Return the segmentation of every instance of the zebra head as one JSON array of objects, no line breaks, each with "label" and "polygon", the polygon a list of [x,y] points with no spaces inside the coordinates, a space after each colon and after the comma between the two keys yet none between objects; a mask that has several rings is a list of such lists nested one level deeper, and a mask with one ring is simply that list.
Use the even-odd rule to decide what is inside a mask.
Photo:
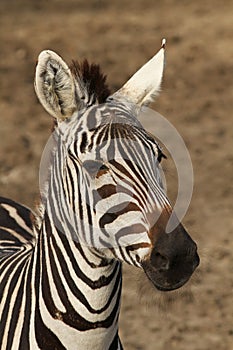
[{"label": "zebra head", "polygon": [[[116,259],[141,267],[157,289],[166,291],[178,288],[188,280],[199,263],[197,247],[180,222],[176,222],[171,232],[165,231],[173,210],[162,186],[160,163],[163,154],[157,142],[142,126],[137,118],[143,106],[147,106],[158,93],[163,73],[165,41],[159,52],[133,76],[129,80],[121,89],[111,95],[105,82],[105,78],[100,72],[97,65],[89,65],[86,60],[82,65],[74,61],[70,67],[53,51],[44,51],[40,54],[36,71],[35,88],[38,97],[43,106],[55,119],[56,150],[50,172],[50,178],[46,198],[49,204],[47,209],[53,220],[56,216],[61,224],[61,229],[66,233],[72,231],[72,237],[106,259]],[[51,202],[56,203],[51,211]]]}]

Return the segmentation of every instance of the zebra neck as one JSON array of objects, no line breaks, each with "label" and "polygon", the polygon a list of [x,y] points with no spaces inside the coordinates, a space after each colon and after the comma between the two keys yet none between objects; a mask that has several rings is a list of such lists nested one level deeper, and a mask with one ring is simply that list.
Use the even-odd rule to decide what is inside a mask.
[{"label": "zebra neck", "polygon": [[[36,275],[41,277],[37,282],[37,298],[36,323],[40,323],[37,328],[39,333],[37,339],[46,343],[48,338],[49,343],[53,342],[54,348],[59,348],[73,349],[77,348],[77,344],[81,344],[78,350],[87,349],[120,349],[118,337],[118,321],[121,292],[121,264],[116,260],[107,261],[95,255],[85,247],[70,239],[64,234],[58,231],[45,214],[38,239],[37,252],[38,261]],[[51,334],[44,340],[45,334]]]}]

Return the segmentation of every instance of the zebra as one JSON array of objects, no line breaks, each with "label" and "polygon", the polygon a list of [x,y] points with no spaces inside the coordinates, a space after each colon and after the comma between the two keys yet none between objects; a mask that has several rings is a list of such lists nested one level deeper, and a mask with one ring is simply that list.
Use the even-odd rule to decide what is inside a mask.
[{"label": "zebra", "polygon": [[80,63],[74,60],[69,67],[54,51],[46,50],[39,55],[35,77],[35,90],[40,102],[54,120],[54,129],[45,159],[42,163],[41,200],[35,213],[22,205],[8,199],[0,198],[0,350],[35,349],[110,350],[123,349],[118,333],[122,280],[122,263],[124,262],[142,269],[157,291],[167,292],[179,288],[188,281],[199,263],[197,246],[179,221],[170,233],[166,233],[166,226],[173,210],[162,185],[159,164],[164,155],[155,138],[143,128],[137,118],[140,107],[149,105],[158,93],[163,73],[165,44],[164,40],[158,53],[143,66],[115,93],[111,94],[106,82],[106,76],[101,73],[99,66],[86,62]]}]

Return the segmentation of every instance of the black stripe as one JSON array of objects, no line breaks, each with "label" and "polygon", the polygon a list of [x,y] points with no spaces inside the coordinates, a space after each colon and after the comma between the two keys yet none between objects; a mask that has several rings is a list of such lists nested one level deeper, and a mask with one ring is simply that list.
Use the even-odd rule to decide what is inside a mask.
[{"label": "black stripe", "polygon": [[34,256],[34,252],[33,250],[27,274],[27,278],[25,279],[24,283],[26,287],[25,305],[25,309],[26,311],[24,315],[24,321],[19,344],[19,350],[27,350],[30,348],[29,343],[29,331],[31,312],[32,305],[31,301],[32,293],[34,292],[32,289],[31,283],[32,279],[32,273]]},{"label": "black stripe", "polygon": [[[118,331],[117,331],[113,340],[108,350],[123,350],[123,347],[122,346],[118,335]],[[120,349],[119,347],[120,345]]]},{"label": "black stripe", "polygon": [[[74,310],[67,297],[66,291],[63,285],[54,259],[50,256],[51,257],[50,262],[55,284],[59,286],[58,292],[60,298],[62,302],[66,308],[66,312],[59,313],[63,322],[72,327],[80,331],[84,331],[97,328],[107,328],[111,326],[119,306],[120,296],[120,288],[117,296],[117,302],[114,307],[109,316],[105,319],[101,321],[94,322],[90,322],[86,320]],[[42,244],[41,258],[43,267],[41,272],[43,277],[43,284],[42,291],[44,300],[48,308],[51,313],[52,317],[56,318],[56,310],[53,302],[52,301],[50,292],[48,289],[48,280],[44,251],[45,249]],[[118,272],[112,294],[109,300],[109,306],[112,300],[112,299],[116,292],[119,287],[119,279],[121,279],[121,272],[118,264]],[[60,252],[58,251],[58,247],[54,245],[57,250],[57,256],[62,263],[59,264],[62,269],[65,277],[68,272],[66,265],[64,262],[64,258]],[[84,295],[83,297],[79,291],[79,297],[82,303],[91,311],[90,307],[85,300]],[[46,226],[46,233],[51,229],[48,222]],[[105,307],[101,312],[107,308]],[[108,278],[104,277],[103,280]],[[72,278],[67,278],[70,280]],[[102,277],[100,281],[102,282]],[[73,284],[71,281],[69,283]],[[73,288],[75,286],[70,286]],[[92,311],[96,312],[95,310]],[[43,239],[42,242],[43,245]]]},{"label": "black stripe", "polygon": [[128,212],[133,211],[140,211],[140,209],[135,203],[129,202],[124,202],[122,203],[118,204],[120,205],[113,206],[104,214],[102,216],[99,220],[99,224],[101,228],[102,228],[106,227],[104,226],[111,223],[117,219],[120,216]]},{"label": "black stripe", "polygon": [[[32,226],[31,213],[29,209],[13,201],[0,197],[0,226],[5,227],[16,232],[20,236],[25,240],[31,242],[33,239],[33,233],[28,232],[17,223],[15,219],[10,216],[8,210],[4,208],[1,204],[4,204],[9,206],[16,210],[16,213],[21,220],[23,220],[29,231],[32,230]],[[9,232],[5,231],[1,233],[1,240],[9,240],[13,242],[17,246],[22,246],[22,243],[19,238],[16,237]]]},{"label": "black stripe", "polygon": [[[25,259],[27,259],[28,252],[27,251],[25,255],[24,251],[22,255],[22,252],[21,255],[17,254],[16,256],[12,258],[13,261],[11,265],[11,269],[8,269],[6,275],[2,281],[0,287],[0,304],[2,301],[3,295],[7,295],[4,305],[2,306],[3,308],[2,317],[0,321],[0,344],[2,343],[2,339],[4,334],[4,329],[6,325],[7,318],[9,314],[9,309],[12,302],[12,295],[19,278],[25,265]],[[11,277],[11,281],[9,286],[7,290],[5,288],[8,281],[9,277]],[[12,270],[14,269],[14,275],[12,277]],[[15,268],[16,264],[17,266],[16,270]]]},{"label": "black stripe", "polygon": [[[60,350],[66,350],[66,349],[59,340],[57,336],[49,329],[47,327],[43,322],[40,311],[39,302],[40,279],[41,278],[36,278],[35,282],[36,298],[35,319],[35,332],[36,340],[40,349],[47,350],[55,349]],[[40,260],[43,255],[43,250],[41,244],[42,243],[38,241],[38,249],[37,256],[36,273],[35,271],[36,276],[41,276],[41,272],[42,272],[40,265]]]},{"label": "black stripe", "polygon": [[[13,301],[12,299],[10,303],[14,303],[14,305],[11,316],[10,325],[8,335],[7,347],[6,350],[12,350],[12,344],[14,337],[15,330],[17,323],[21,306],[22,305],[22,301],[24,289],[24,283],[26,272],[26,266],[24,262],[23,270],[23,274],[22,272],[22,268],[20,269],[22,274],[20,276],[20,285],[16,296]],[[26,346],[24,348],[25,350],[27,349]]]},{"label": "black stripe", "polygon": [[82,140],[81,138],[80,148],[80,152],[82,153],[86,153],[85,152],[88,142],[87,133],[85,132],[84,131],[81,135]]}]

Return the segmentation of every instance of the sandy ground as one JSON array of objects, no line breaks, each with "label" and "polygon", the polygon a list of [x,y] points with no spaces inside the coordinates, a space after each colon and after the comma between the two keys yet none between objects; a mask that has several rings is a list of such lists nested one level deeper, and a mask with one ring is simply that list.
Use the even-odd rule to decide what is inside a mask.
[{"label": "sandy ground", "polygon": [[[233,74],[233,2],[229,0],[217,1],[153,0],[117,1],[98,0],[82,1],[69,0],[65,1],[0,0],[0,111],[0,194],[9,197],[31,206],[38,193],[38,172],[41,153],[50,132],[51,120],[39,104],[34,94],[33,81],[35,62],[40,51],[46,48],[56,50],[66,60],[87,58],[100,64],[107,75],[112,91],[116,89],[141,65],[158,50],[162,36],[167,38],[167,61],[162,93],[154,105],[155,109],[170,120],[185,140],[191,156],[195,175],[193,198],[184,222],[189,232],[198,243],[202,262],[198,273],[184,290],[173,297],[179,300],[172,304],[173,295],[167,296],[165,301],[161,294],[154,292],[137,269],[125,266],[120,332],[126,350],[233,350],[233,242],[232,238],[233,224],[233,184],[232,180],[233,162],[233,129],[232,124]],[[176,188],[176,176],[171,169],[167,179],[171,188]],[[150,131],[156,133],[156,124],[146,125]],[[170,169],[170,160],[166,160],[165,167]]]}]

